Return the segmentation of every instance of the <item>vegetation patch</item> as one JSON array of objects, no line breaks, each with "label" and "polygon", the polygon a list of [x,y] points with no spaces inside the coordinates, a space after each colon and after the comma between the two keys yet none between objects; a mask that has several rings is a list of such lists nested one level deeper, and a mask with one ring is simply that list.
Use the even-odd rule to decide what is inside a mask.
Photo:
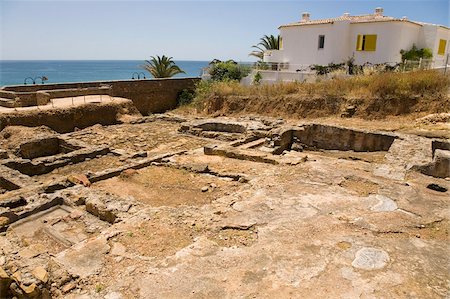
[{"label": "vegetation patch", "polygon": [[355,116],[373,118],[383,117],[389,115],[399,115],[417,112],[440,113],[449,111],[450,103],[448,95],[449,78],[436,71],[415,71],[417,72],[402,73],[390,72],[378,74],[353,76],[345,78],[336,78],[329,80],[318,80],[314,83],[306,83],[294,82],[269,85],[260,85],[244,86],[235,81],[219,81],[201,82],[197,87],[194,102],[198,110],[211,114],[216,113],[226,114],[241,113],[254,113],[279,116],[312,117],[319,117],[339,114],[350,105],[357,107]]}]

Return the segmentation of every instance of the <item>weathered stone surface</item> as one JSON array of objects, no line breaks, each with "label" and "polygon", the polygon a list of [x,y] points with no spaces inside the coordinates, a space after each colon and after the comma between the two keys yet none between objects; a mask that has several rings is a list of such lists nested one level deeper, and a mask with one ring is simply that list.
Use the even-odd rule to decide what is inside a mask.
[{"label": "weathered stone surface", "polygon": [[374,270],[381,269],[385,267],[389,261],[389,255],[384,251],[379,249],[366,247],[359,250],[356,254],[355,258],[352,263],[353,267],[364,270]]},{"label": "weathered stone surface", "polygon": [[259,162],[273,164],[278,164],[279,162],[265,153],[256,151],[240,149],[231,147],[221,146],[204,146],[204,153],[207,155],[217,155],[235,159],[252,161],[255,162]]},{"label": "weathered stone surface", "polygon": [[35,257],[43,253],[47,252],[47,250],[44,245],[40,244],[33,244],[19,251],[19,255],[24,258],[30,258]]},{"label": "weathered stone surface", "polygon": [[445,178],[450,177],[450,150],[434,149],[434,157],[433,161],[427,164],[423,165],[417,165],[412,168],[418,170],[424,174],[439,178]]},{"label": "weathered stone surface", "polygon": [[97,273],[101,269],[104,259],[104,255],[111,249],[107,242],[106,238],[102,237],[96,238],[82,242],[65,251],[64,251],[56,256],[56,261],[64,266],[69,273],[79,275],[80,277],[85,278]]},{"label": "weathered stone surface", "polygon": [[106,299],[123,299],[124,297],[118,292],[111,292],[107,294],[103,297]]},{"label": "weathered stone surface", "polygon": [[379,212],[382,212],[395,211],[398,207],[395,201],[385,196],[381,195],[371,195],[370,197],[375,199],[378,200],[378,203],[371,207],[371,210]]}]

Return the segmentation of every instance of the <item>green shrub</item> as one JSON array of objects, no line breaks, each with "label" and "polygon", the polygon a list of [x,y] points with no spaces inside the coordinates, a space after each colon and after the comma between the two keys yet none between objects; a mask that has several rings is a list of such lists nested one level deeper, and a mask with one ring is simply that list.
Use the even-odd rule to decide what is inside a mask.
[{"label": "green shrub", "polygon": [[401,50],[400,53],[402,57],[402,61],[409,60],[420,60],[420,58],[425,59],[430,59],[433,57],[432,50],[428,48],[425,48],[419,49],[415,46],[417,45],[413,45],[413,46],[409,51]]},{"label": "green shrub", "polygon": [[210,70],[208,71],[211,76],[211,80],[215,81],[234,80],[239,81],[243,78],[248,75],[250,71],[249,67],[242,66],[235,63],[231,61],[223,62],[216,63],[212,65]]},{"label": "green shrub", "polygon": [[253,78],[253,83],[257,85],[260,84],[261,79],[262,81],[262,76],[260,72],[256,72],[256,73]]},{"label": "green shrub", "polygon": [[191,90],[185,89],[179,93],[177,98],[177,102],[178,106],[186,105],[191,103],[195,97],[195,91]]},{"label": "green shrub", "polygon": [[325,66],[323,65],[313,65],[311,66],[311,70],[315,70],[317,75],[325,75],[329,73],[334,71],[341,70],[345,69],[345,63],[336,64],[334,63],[329,63],[329,64]]}]

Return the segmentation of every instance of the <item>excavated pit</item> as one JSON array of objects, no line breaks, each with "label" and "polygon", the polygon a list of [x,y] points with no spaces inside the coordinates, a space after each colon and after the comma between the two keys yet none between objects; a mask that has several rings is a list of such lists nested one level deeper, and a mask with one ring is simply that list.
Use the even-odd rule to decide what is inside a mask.
[{"label": "excavated pit", "polygon": [[[263,125],[257,126],[253,125],[227,145],[209,145],[204,147],[204,154],[209,155],[216,155],[243,160],[274,164],[296,164],[301,161],[305,161],[306,156],[297,156],[298,162],[291,159],[283,159],[284,155],[289,152],[311,152],[337,158],[353,160],[361,160],[369,162],[382,162],[386,154],[397,137],[386,133],[371,132],[318,124],[310,124],[297,127],[277,127],[269,131]],[[217,129],[216,134],[228,134],[226,126],[219,126],[216,122],[213,127],[208,121],[209,129]],[[196,131],[196,125],[186,125],[183,131],[200,136],[203,131]]]},{"label": "excavated pit", "polygon": [[62,205],[58,205],[16,222],[10,226],[20,238],[28,240],[29,246],[35,244],[44,245],[43,252],[51,254],[56,254],[82,241],[95,236],[110,225],[91,215],[81,210]]},{"label": "excavated pit", "polygon": [[49,173],[58,168],[60,168],[70,164],[80,163],[88,159],[92,159],[107,155],[110,151],[110,149],[106,147],[99,147],[97,148],[83,148],[67,153],[58,154],[54,156],[46,156],[33,159],[10,159],[2,164],[6,166],[28,176],[37,176]]},{"label": "excavated pit", "polygon": [[22,158],[27,159],[35,159],[35,158],[52,156],[60,154],[66,154],[82,148],[82,147],[70,143],[60,138],[56,137],[46,137],[22,143],[16,151],[16,155]]},{"label": "excavated pit", "polygon": [[355,130],[346,128],[317,124],[305,125],[299,128],[294,128],[283,131],[275,142],[275,146],[279,146],[278,154],[285,150],[295,149],[318,150],[334,150],[343,151],[366,152],[375,152],[382,151],[387,152],[396,138],[396,136],[383,133],[379,133]]}]

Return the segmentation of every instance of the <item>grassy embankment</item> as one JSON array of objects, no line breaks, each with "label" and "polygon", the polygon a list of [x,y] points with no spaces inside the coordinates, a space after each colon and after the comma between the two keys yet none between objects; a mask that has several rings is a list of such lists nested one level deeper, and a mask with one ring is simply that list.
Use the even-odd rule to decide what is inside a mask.
[{"label": "grassy embankment", "polygon": [[193,104],[199,112],[215,115],[250,114],[257,114],[281,117],[299,118],[312,117],[321,117],[339,115],[349,106],[356,106],[355,116],[368,119],[377,119],[392,115],[421,114],[450,112],[449,83],[449,77],[434,71],[418,71],[407,73],[383,73],[345,78],[337,78],[330,80],[319,80],[314,83],[282,83],[271,85],[264,85],[242,86],[237,82],[203,82],[198,86]]}]

